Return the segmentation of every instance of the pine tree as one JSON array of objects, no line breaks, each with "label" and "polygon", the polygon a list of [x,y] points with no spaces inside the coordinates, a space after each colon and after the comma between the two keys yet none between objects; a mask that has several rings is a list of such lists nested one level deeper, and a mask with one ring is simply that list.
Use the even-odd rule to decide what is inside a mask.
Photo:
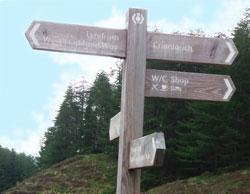
[{"label": "pine tree", "polygon": [[21,181],[37,172],[37,167],[33,158],[24,154],[17,154],[14,149],[10,150],[6,148],[2,148],[0,145],[0,192],[1,192],[7,189],[16,185],[16,183]]},{"label": "pine tree", "polygon": [[109,139],[109,135],[108,131],[110,118],[113,116],[112,93],[112,88],[110,82],[109,84],[109,79],[106,73],[102,72],[97,75],[92,87],[90,89],[89,99],[88,100],[86,110],[86,137],[88,140],[89,152],[94,153],[105,152],[109,152],[109,146],[110,148]]},{"label": "pine tree", "polygon": [[224,104],[206,103],[188,103],[188,108],[192,114],[192,118],[184,122],[179,125],[177,140],[177,147],[176,154],[178,159],[184,168],[193,172],[201,172],[205,170],[216,171],[218,168],[227,167],[235,168],[243,164],[249,166],[250,162],[250,154],[249,150],[250,146],[250,103],[250,89],[249,91],[250,79],[249,75],[250,71],[250,38],[249,34],[250,18],[250,12],[249,8],[246,12],[245,17],[234,30],[234,41],[239,52],[238,56],[232,66],[226,68],[218,67],[208,67],[202,70],[206,73],[229,74],[232,78],[237,89],[236,92],[229,102]]},{"label": "pine tree", "polygon": [[80,146],[82,139],[81,130],[83,123],[82,121],[83,117],[83,113],[81,107],[81,98],[79,101],[79,96],[76,97],[75,91],[74,91],[72,86],[69,86],[66,93],[65,98],[60,108],[57,116],[54,123],[54,126],[49,128],[45,135],[44,142],[41,148],[40,155],[38,159],[40,167],[45,168],[51,166],[51,165],[70,157],[77,155],[80,151]]},{"label": "pine tree", "polygon": [[[162,168],[158,170],[156,169],[154,173],[160,174],[163,179],[173,180],[177,175],[179,166],[178,161],[175,154],[176,144],[176,134],[175,130],[178,126],[179,122],[187,119],[189,116],[184,100],[180,100],[178,101],[170,99],[148,98],[145,99],[144,114],[144,135],[149,134],[154,132],[158,132],[162,131],[165,135],[166,149],[164,164]],[[151,61],[147,63],[147,69],[156,69],[176,71],[189,71],[200,72],[201,67],[193,65],[176,64],[156,61],[154,62]],[[161,181],[159,179],[159,184]]]}]

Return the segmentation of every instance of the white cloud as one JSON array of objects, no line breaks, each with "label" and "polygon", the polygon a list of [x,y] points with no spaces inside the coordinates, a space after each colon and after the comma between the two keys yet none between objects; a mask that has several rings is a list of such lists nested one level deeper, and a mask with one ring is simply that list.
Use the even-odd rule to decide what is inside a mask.
[{"label": "white cloud", "polygon": [[3,147],[9,148],[10,149],[18,147],[17,146],[14,141],[12,141],[8,138],[10,137],[5,136],[1,136],[0,139],[0,145]]},{"label": "white cloud", "polygon": [[113,7],[111,16],[107,19],[100,21],[96,23],[96,26],[103,27],[111,28],[124,29],[125,27],[125,13],[124,13],[121,11],[115,8],[114,9]]},{"label": "white cloud", "polygon": [[70,82],[79,76],[80,73],[77,68],[74,68],[74,66],[70,66],[66,68],[63,68],[63,70],[60,75],[58,82],[52,84],[53,91],[52,96],[49,97],[48,102],[44,107],[44,111],[48,114],[48,118],[50,121],[54,120],[55,117],[60,105],[63,101],[63,98],[68,87]]},{"label": "white cloud", "polygon": [[[61,73],[61,77],[65,77],[68,76],[68,79],[63,79],[69,81],[75,79],[77,79],[77,77],[84,76],[84,78],[87,82],[92,83],[97,73],[98,72],[103,70],[107,72],[109,72],[110,69],[115,63],[118,59],[109,57],[98,56],[84,55],[75,54],[59,53],[51,53],[51,56],[54,62],[59,65],[68,66],[70,65],[72,69],[71,68],[71,72],[69,71]],[[77,72],[72,72],[75,70]]]},{"label": "white cloud", "polygon": [[19,153],[26,153],[26,154],[35,156],[38,154],[40,147],[41,138],[47,128],[49,127],[50,123],[45,119],[43,114],[35,113],[37,112],[32,112],[31,117],[35,120],[37,124],[37,128],[35,131],[33,130],[22,129],[20,128],[13,130],[13,135],[11,139],[9,137],[5,136],[0,137],[0,145],[4,147],[6,147],[10,149],[15,148],[15,151]]},{"label": "white cloud", "polygon": [[40,145],[41,137],[42,134],[40,134],[35,131],[31,133],[26,140],[22,140],[20,143],[20,149],[17,150],[17,152],[23,152],[29,155],[38,156],[38,153],[40,149]]},{"label": "white cloud", "polygon": [[160,20],[154,21],[149,21],[149,31],[153,31],[157,29],[160,32],[170,33],[177,32],[189,32],[192,30],[198,29],[202,29],[204,28],[204,24],[201,23],[197,20],[195,18],[183,17],[181,21],[178,23],[174,23],[164,18]]},{"label": "white cloud", "polygon": [[215,13],[214,21],[213,19],[207,23],[203,23],[199,21],[199,15],[202,14],[202,10],[199,6],[195,6],[192,11],[195,16],[189,17],[183,17],[179,23],[169,21],[165,18],[155,21],[150,21],[149,26],[151,31],[157,29],[161,32],[171,33],[179,31],[180,32],[189,32],[192,30],[200,29],[204,31],[207,35],[212,35],[219,32],[226,33],[233,29],[233,28],[240,20],[243,16],[244,10],[248,7],[250,7],[250,0],[222,0],[222,8],[219,12]]}]

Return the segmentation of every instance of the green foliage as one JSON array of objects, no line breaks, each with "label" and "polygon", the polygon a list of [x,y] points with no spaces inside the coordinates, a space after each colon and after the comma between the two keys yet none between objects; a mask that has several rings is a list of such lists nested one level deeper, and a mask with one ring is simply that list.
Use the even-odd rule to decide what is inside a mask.
[{"label": "green foliage", "polygon": [[72,85],[68,87],[64,100],[59,109],[58,114],[54,122],[54,126],[50,127],[47,131],[45,135],[38,160],[39,167],[42,169],[47,168],[54,164],[63,160],[79,154],[102,153],[108,153],[113,154],[117,153],[117,143],[109,143],[109,135],[108,131],[110,118],[116,114],[119,110],[120,100],[121,66],[113,76],[117,76],[114,85],[110,84],[109,77],[105,72],[98,73],[92,86],[88,88],[84,86],[87,84],[83,80],[77,87]]},{"label": "green foliage", "polygon": [[240,22],[234,32],[234,41],[239,52],[239,54],[232,66],[226,68],[216,67],[208,67],[203,69],[203,72],[207,73],[228,74],[231,76],[237,89],[229,103],[221,104],[198,102],[188,103],[187,106],[188,110],[192,117],[184,122],[180,122],[179,127],[176,128],[177,138],[177,148],[175,152],[179,162],[182,166],[182,172],[187,174],[188,176],[200,173],[206,170],[216,171],[220,168],[231,166],[231,168],[236,168],[243,165],[250,166],[250,154],[249,150],[250,146],[250,88],[249,90],[250,82],[250,38],[249,34],[250,14],[249,9],[246,13],[246,17]]},{"label": "green foliage", "polygon": [[[165,135],[166,147],[166,151],[164,164],[159,171],[157,170],[151,171],[151,175],[153,176],[157,175],[162,180],[166,180],[170,181],[175,179],[178,176],[179,166],[176,154],[175,155],[177,136],[175,129],[179,127],[179,123],[182,121],[187,120],[190,116],[186,106],[186,101],[182,100],[176,101],[168,99],[150,98],[145,98],[144,115],[144,135],[149,134],[155,132],[163,132]],[[188,65],[168,63],[164,62],[151,62],[151,61],[147,63],[147,69],[156,69],[176,71],[187,71],[200,72],[203,66]]]},{"label": "green foliage", "polygon": [[113,116],[112,107],[112,91],[108,76],[103,72],[102,72],[97,75],[97,76],[92,87],[90,89],[90,93],[87,105],[87,109],[86,113],[91,119],[90,121],[90,119],[86,121],[86,130],[91,132],[91,136],[86,138],[92,139],[90,140],[92,141],[89,145],[90,149],[89,147],[91,153],[98,153],[108,151],[109,145],[109,133],[108,135],[109,121],[112,116]]},{"label": "green foliage", "polygon": [[37,167],[35,164],[35,159],[22,153],[21,154],[17,154],[14,150],[5,149],[0,146],[0,192],[1,192],[11,187],[16,185],[16,183],[21,181],[31,176],[38,171]]}]

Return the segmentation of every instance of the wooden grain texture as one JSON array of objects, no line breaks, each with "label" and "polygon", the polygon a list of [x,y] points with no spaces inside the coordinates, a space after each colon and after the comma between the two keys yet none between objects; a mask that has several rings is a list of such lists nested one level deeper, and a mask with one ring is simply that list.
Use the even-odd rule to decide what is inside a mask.
[{"label": "wooden grain texture", "polygon": [[149,135],[133,140],[130,141],[130,145],[129,164],[129,169],[142,168],[157,166],[162,166],[164,159],[166,146],[165,145],[164,133],[154,133]]},{"label": "wooden grain texture", "polygon": [[115,140],[119,138],[121,125],[121,120],[120,118],[121,112],[118,113],[113,117],[110,119],[110,123],[109,132],[110,141]]},{"label": "wooden grain texture", "polygon": [[125,58],[126,48],[126,30],[111,29],[69,24],[65,24],[48,22],[38,21],[34,21],[29,28],[25,34],[30,44],[33,49],[45,50],[54,51],[75,53],[88,54],[117,57],[121,58]]},{"label": "wooden grain texture", "polygon": [[143,134],[143,125],[144,103],[145,72],[146,62],[146,40],[147,18],[147,14],[146,10],[136,9],[129,9],[127,16],[127,54],[124,67],[123,68],[122,92],[121,101],[121,132],[119,140],[119,153],[118,162],[117,185],[116,194],[140,194],[140,182],[141,170],[129,170],[129,142],[134,139],[141,137]]},{"label": "wooden grain texture", "polygon": [[183,99],[192,100],[207,101],[228,102],[232,96],[236,89],[229,75],[218,75],[197,73],[193,73],[170,71],[156,70],[148,69],[146,72],[145,97],[157,97],[166,98]]},{"label": "wooden grain texture", "polygon": [[162,60],[175,62],[188,63],[200,64],[221,65],[231,65],[238,53],[238,52],[232,40],[230,39],[214,38],[196,37],[192,36],[176,35],[167,34],[151,32],[148,32],[147,39],[147,59],[156,60]]}]

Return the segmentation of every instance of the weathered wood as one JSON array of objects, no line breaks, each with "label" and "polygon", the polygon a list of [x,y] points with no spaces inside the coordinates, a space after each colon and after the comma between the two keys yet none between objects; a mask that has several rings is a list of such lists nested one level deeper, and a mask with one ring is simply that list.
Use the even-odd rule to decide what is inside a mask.
[{"label": "weathered wood", "polygon": [[147,59],[158,60],[163,60],[177,62],[201,64],[226,65],[231,65],[238,53],[237,49],[231,39],[214,38],[196,37],[192,36],[176,35],[164,34],[162,33],[148,32],[147,39]]},{"label": "weathered wood", "polygon": [[154,133],[149,135],[130,141],[130,148],[129,165],[129,169],[141,168],[157,166],[162,166],[164,159],[166,146],[165,145],[164,133]]},{"label": "weathered wood", "polygon": [[[67,24],[38,21],[34,21],[26,32],[26,36],[32,48],[35,49],[55,51],[88,54],[108,56],[122,58],[126,58],[126,30],[117,29],[113,29]],[[158,60],[162,60],[187,63],[208,64],[231,65],[238,53],[236,47],[231,39],[197,37],[191,36],[175,35],[151,32],[147,32],[147,59]],[[136,22],[137,15],[134,15],[132,22]]]},{"label": "weathered wood", "polygon": [[29,28],[25,34],[30,44],[33,49],[34,49],[65,52],[86,54],[90,54],[108,56],[123,58],[125,57],[126,47],[126,30],[109,29],[105,28],[94,27],[78,25],[66,24],[54,23],[50,22],[34,21]]},{"label": "weathered wood", "polygon": [[217,75],[209,74],[193,73],[170,71],[156,70],[148,69],[146,72],[145,97],[153,97],[172,98],[192,100],[209,101],[228,102],[235,91],[235,87],[229,75]]},{"label": "weathered wood", "polygon": [[121,125],[121,121],[120,116],[121,112],[117,113],[114,117],[113,116],[110,120],[109,134],[110,140],[111,141],[116,139],[119,138]]},{"label": "weathered wood", "polygon": [[146,10],[136,9],[129,9],[127,16],[127,54],[125,64],[123,68],[123,72],[121,104],[121,132],[119,140],[119,153],[118,162],[117,185],[116,194],[140,194],[140,180],[141,170],[129,170],[129,142],[134,139],[141,137],[143,134],[143,125],[144,103],[145,72],[146,62],[146,40],[147,18],[147,14]]}]

